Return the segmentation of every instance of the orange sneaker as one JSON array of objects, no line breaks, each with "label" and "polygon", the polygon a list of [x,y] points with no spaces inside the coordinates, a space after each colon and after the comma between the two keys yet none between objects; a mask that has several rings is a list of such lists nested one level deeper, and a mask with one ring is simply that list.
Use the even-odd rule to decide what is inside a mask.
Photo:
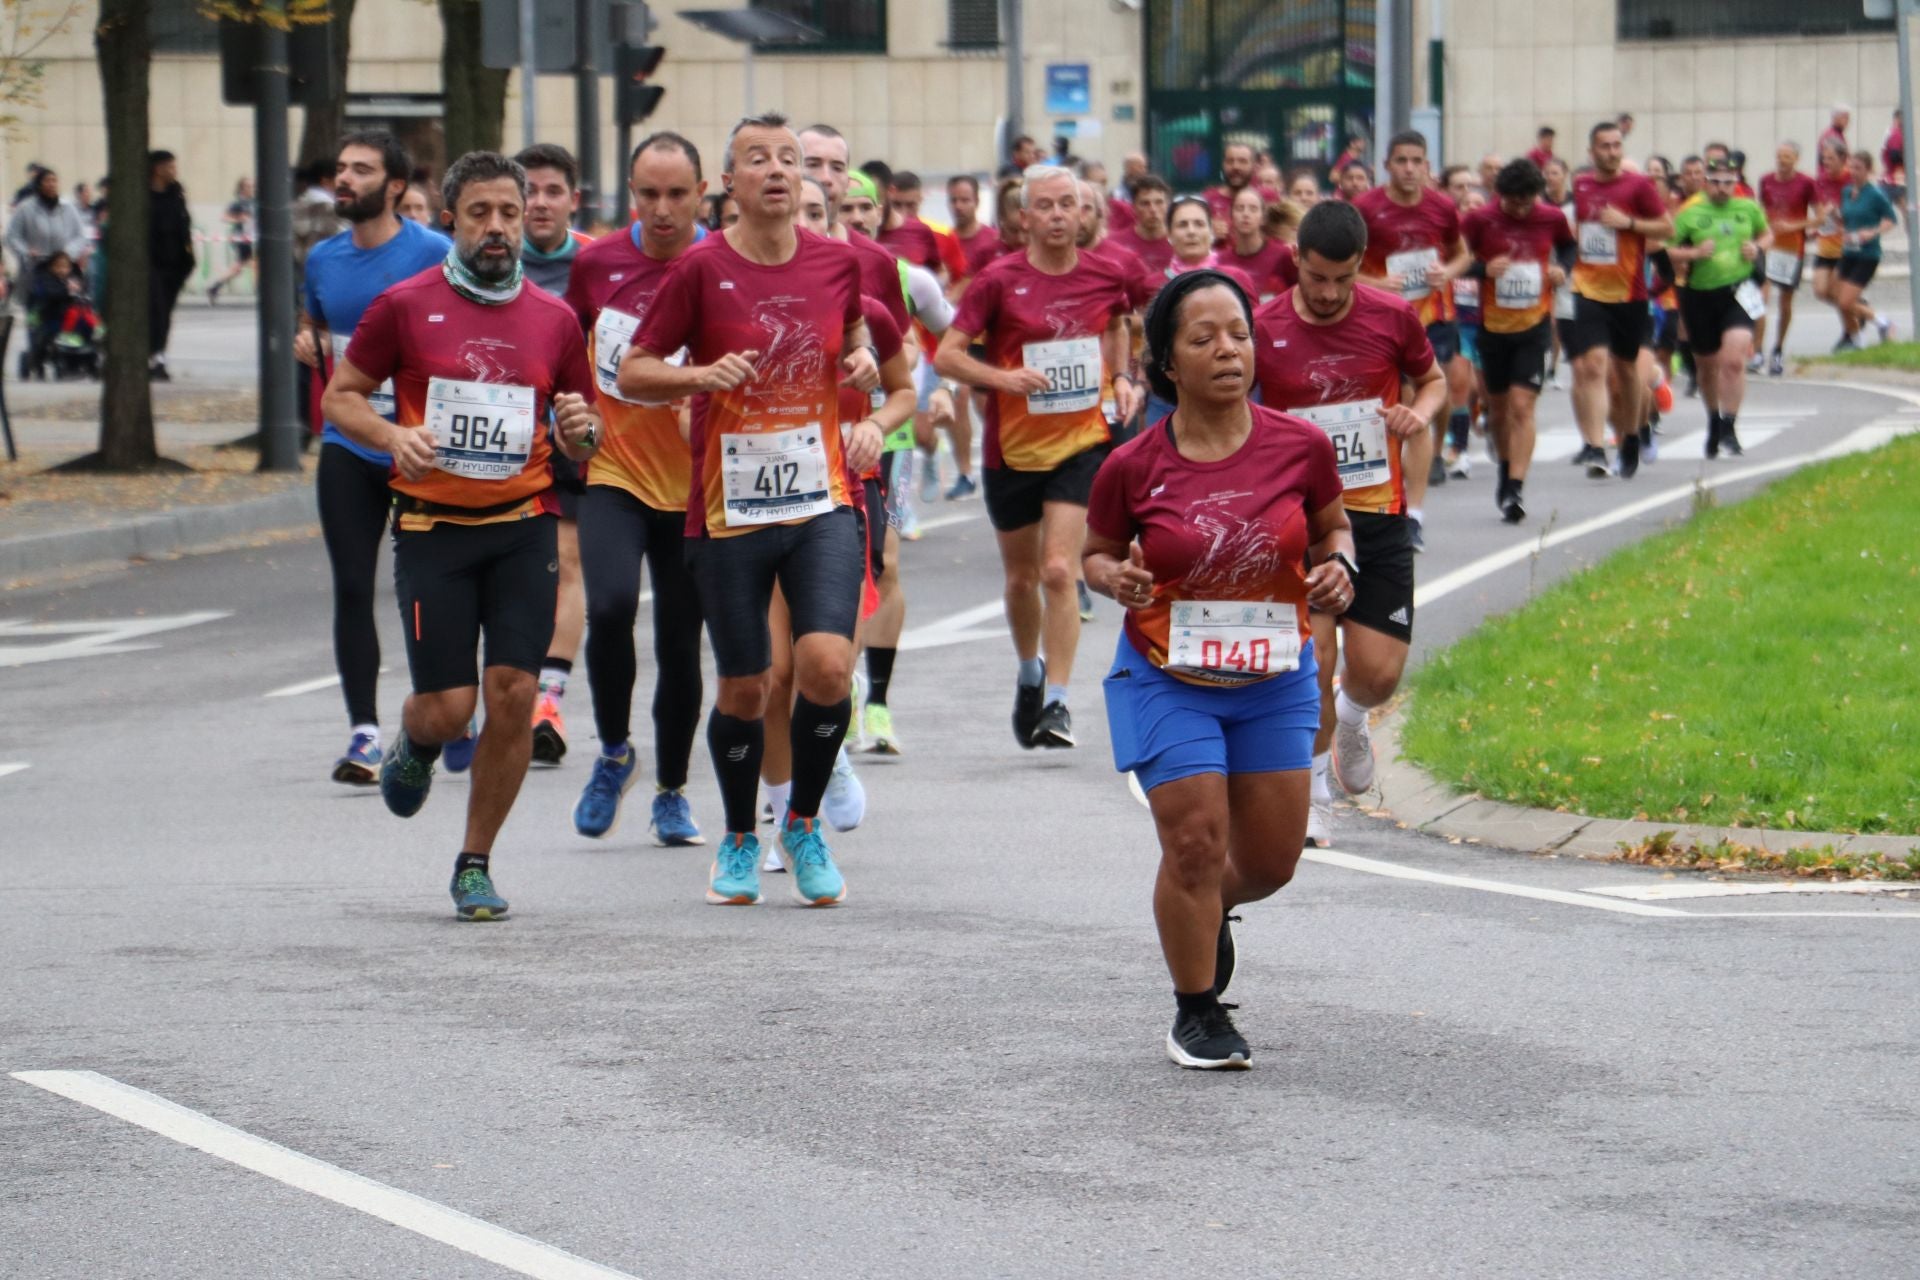
[{"label": "orange sneaker", "polygon": [[1656,405],[1662,414],[1671,412],[1674,402],[1674,398],[1670,380],[1664,380],[1654,389],[1654,396]]},{"label": "orange sneaker", "polygon": [[532,759],[534,763],[549,766],[558,766],[567,750],[564,722],[558,700],[549,693],[541,692],[532,715]]}]

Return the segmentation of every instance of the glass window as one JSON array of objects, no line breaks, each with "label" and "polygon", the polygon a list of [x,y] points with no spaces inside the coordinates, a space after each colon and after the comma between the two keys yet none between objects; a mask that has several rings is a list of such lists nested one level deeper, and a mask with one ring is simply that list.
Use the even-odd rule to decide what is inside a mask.
[{"label": "glass window", "polygon": [[1892,19],[1867,19],[1858,0],[1827,0],[1823,3],[1809,3],[1805,0],[1742,0],[1738,3],[1701,3],[1697,0],[1619,0],[1618,36],[1626,40],[1686,39],[1747,36],[1816,36],[1892,30]]},{"label": "glass window", "polygon": [[947,44],[954,49],[997,49],[1000,44],[999,0],[949,0],[948,14],[949,22]]},{"label": "glass window", "polygon": [[886,50],[886,0],[752,0],[751,7],[776,11],[822,31],[824,39],[805,45],[774,45],[763,47],[768,52],[808,52],[831,53],[864,52],[884,54]]}]

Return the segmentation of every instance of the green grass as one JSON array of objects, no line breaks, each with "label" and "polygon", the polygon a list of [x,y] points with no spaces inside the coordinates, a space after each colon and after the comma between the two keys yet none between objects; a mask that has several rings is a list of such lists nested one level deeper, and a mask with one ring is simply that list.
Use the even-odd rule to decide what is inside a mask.
[{"label": "green grass", "polygon": [[1829,363],[1838,365],[1887,368],[1920,371],[1920,343],[1912,340],[1878,344],[1859,350],[1848,351],[1817,357],[1814,363]]},{"label": "green grass", "polygon": [[1920,435],[1872,452],[1808,468],[1737,506],[1698,505],[1693,518],[1551,588],[1521,610],[1492,620],[1417,672],[1403,742],[1408,755],[1442,779],[1502,801],[1609,817],[1821,831],[1920,833]]}]

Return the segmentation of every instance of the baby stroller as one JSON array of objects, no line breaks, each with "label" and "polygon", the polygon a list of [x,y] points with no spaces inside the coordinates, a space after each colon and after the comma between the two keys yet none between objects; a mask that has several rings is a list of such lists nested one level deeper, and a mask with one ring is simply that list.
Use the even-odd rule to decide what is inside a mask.
[{"label": "baby stroller", "polygon": [[99,377],[101,325],[99,314],[85,288],[84,280],[67,254],[59,251],[35,267],[28,298],[29,345],[22,356],[22,376],[45,378],[50,363],[56,380]]}]

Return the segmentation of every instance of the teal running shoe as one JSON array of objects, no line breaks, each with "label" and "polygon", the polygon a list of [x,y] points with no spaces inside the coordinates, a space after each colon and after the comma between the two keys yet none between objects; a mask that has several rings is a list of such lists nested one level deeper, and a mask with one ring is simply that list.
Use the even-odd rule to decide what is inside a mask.
[{"label": "teal running shoe", "polygon": [[409,740],[404,732],[399,735],[381,762],[379,784],[382,797],[390,812],[404,818],[414,816],[422,807],[430,789],[433,775],[433,764],[412,754]]},{"label": "teal running shoe", "polygon": [[754,905],[760,901],[761,894],[759,874],[760,847],[756,835],[729,833],[718,848],[706,897],[709,903],[715,905]]},{"label": "teal running shoe", "polygon": [[477,720],[471,719],[462,736],[446,744],[443,749],[442,762],[449,773],[457,774],[466,772],[470,768],[477,746]]},{"label": "teal running shoe", "polygon": [[601,753],[596,756],[591,775],[573,811],[573,822],[578,833],[589,838],[601,838],[611,834],[617,825],[621,801],[637,779],[637,754],[629,744],[622,756],[614,758]]},{"label": "teal running shoe", "polygon": [[652,807],[651,826],[657,843],[663,847],[681,847],[702,845],[704,840],[691,815],[689,803],[681,791],[674,789],[662,789],[656,794]]},{"label": "teal running shoe", "polygon": [[781,834],[780,842],[783,855],[793,876],[793,891],[799,901],[808,906],[829,906],[843,901],[846,895],[845,883],[820,833],[818,818],[807,819],[794,816]]},{"label": "teal running shoe", "polygon": [[497,894],[486,865],[463,858],[457,862],[450,890],[456,906],[456,915],[460,920],[484,922],[504,920],[508,914],[508,903]]}]

